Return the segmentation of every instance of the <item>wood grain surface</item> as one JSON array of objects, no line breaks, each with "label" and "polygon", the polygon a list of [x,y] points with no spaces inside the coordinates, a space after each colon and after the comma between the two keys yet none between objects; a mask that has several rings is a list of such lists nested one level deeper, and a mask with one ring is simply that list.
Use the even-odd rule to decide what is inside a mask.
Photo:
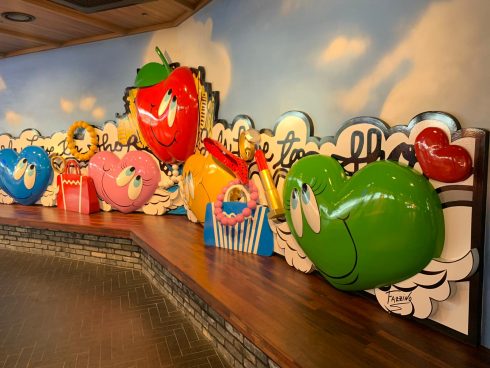
[{"label": "wood grain surface", "polygon": [[358,366],[369,367],[490,367],[490,352],[487,348],[469,346],[418,323],[386,313],[375,301],[361,296],[336,290],[319,276],[303,274],[289,267],[280,256],[266,257],[203,246],[203,227],[191,223],[183,216],[152,216],[114,212],[86,215],[38,206],[0,205],[0,223],[4,224],[130,238],[164,266],[248,338],[281,366],[324,367]]}]

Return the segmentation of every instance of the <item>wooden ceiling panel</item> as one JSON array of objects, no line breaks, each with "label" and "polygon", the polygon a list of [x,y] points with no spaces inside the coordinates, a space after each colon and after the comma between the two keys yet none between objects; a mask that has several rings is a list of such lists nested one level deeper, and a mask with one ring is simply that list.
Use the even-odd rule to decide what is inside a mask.
[{"label": "wooden ceiling panel", "polygon": [[90,42],[177,26],[212,0],[157,0],[135,5],[93,13],[86,13],[46,0],[0,0],[0,13],[13,11],[27,13],[37,17],[33,22],[25,23],[19,23],[0,18],[0,57],[8,57],[33,52]]},{"label": "wooden ceiling panel", "polygon": [[[51,38],[59,43],[77,38],[85,37],[107,31],[105,29],[81,22],[64,16],[60,16],[56,13],[45,10],[41,7],[29,5],[26,7],[24,1],[18,1],[14,2],[25,6],[12,6],[6,3],[0,2],[0,13],[12,11],[25,12],[36,17],[35,21],[26,23],[20,22],[14,22],[1,18],[0,29],[13,31],[33,35],[42,35],[46,38]],[[8,3],[13,1],[7,0]]]},{"label": "wooden ceiling panel", "polygon": [[107,19],[109,14],[111,20],[119,24],[125,24],[132,29],[141,27],[145,27],[149,25],[167,23],[172,23],[173,21],[184,13],[189,11],[173,1],[165,0],[159,0],[151,2],[118,9],[100,12],[93,15],[96,19]]},{"label": "wooden ceiling panel", "polygon": [[0,49],[3,53],[14,52],[20,49],[24,49],[36,47],[42,45],[39,43],[21,39],[15,39],[10,36],[6,35],[0,33]]},{"label": "wooden ceiling panel", "polygon": [[37,21],[37,18],[35,22],[24,24],[20,23],[14,24],[5,24],[5,22],[0,25],[0,29],[4,31],[12,31],[29,35],[43,35],[43,38],[50,39],[56,43],[60,43],[74,39],[85,37],[106,32],[105,30],[98,29],[82,24],[78,24],[74,22],[70,22],[63,19],[41,20]]}]

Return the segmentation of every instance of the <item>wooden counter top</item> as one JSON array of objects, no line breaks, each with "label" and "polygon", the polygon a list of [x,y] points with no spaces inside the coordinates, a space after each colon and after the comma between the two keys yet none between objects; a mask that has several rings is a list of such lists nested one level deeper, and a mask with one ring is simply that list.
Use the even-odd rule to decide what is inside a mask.
[{"label": "wooden counter top", "polygon": [[0,224],[130,238],[190,288],[246,337],[282,366],[325,367],[353,366],[478,367],[490,367],[490,351],[484,348],[468,346],[418,323],[386,313],[372,300],[361,296],[338,291],[317,275],[306,275],[289,267],[280,256],[263,257],[204,246],[202,226],[190,223],[184,216],[154,216],[114,212],[86,215],[38,206],[0,205]]}]

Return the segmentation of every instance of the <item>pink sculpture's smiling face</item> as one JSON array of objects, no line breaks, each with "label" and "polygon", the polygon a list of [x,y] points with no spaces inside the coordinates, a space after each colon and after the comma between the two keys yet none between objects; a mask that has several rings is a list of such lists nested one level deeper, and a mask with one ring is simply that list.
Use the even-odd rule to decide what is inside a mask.
[{"label": "pink sculpture's smiling face", "polygon": [[136,210],[140,208],[151,198],[158,186],[160,179],[160,171],[156,162],[148,153],[141,151],[130,151],[121,160],[113,152],[100,152],[93,156],[89,164],[89,175],[93,178],[98,195],[106,202],[114,208],[124,213],[128,213]]}]

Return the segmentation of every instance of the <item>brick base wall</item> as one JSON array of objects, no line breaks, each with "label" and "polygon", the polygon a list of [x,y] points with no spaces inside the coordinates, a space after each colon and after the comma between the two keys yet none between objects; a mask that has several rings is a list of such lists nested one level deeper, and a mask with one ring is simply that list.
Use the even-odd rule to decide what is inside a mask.
[{"label": "brick base wall", "polygon": [[69,232],[48,230],[14,226],[0,225],[0,249],[4,249],[73,259],[89,262],[141,270],[146,277],[165,295],[187,315],[203,334],[211,340],[224,359],[233,367],[260,368],[268,367],[275,368],[279,366],[191,290],[157,261],[129,239],[109,237]]}]

